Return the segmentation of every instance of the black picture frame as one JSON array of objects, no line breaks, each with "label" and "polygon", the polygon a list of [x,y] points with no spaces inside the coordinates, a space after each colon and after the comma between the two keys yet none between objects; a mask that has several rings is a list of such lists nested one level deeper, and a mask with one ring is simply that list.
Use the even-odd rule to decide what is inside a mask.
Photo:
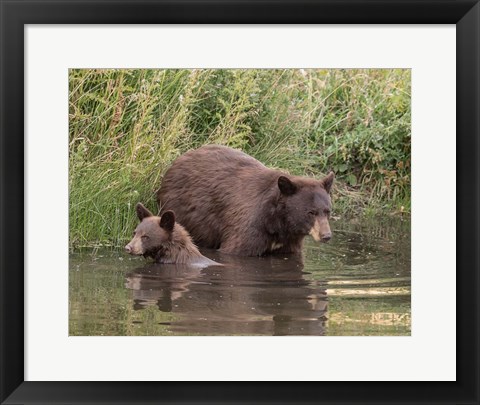
[{"label": "black picture frame", "polygon": [[[0,0],[1,32],[1,127],[0,147],[1,159],[0,199],[1,249],[0,253],[1,301],[1,330],[0,400],[2,404],[73,403],[247,403],[394,404],[479,404],[479,254],[479,138],[480,6],[477,0],[336,0],[238,0],[232,1],[196,0],[128,0],[72,1]],[[173,23],[278,24],[456,24],[457,58],[457,115],[456,154],[457,186],[457,241],[457,382],[160,382],[24,382],[24,141],[24,25],[30,24],[169,24]],[[445,170],[453,170],[450,162],[445,162]],[[446,215],[453,215],[450,206]]]}]

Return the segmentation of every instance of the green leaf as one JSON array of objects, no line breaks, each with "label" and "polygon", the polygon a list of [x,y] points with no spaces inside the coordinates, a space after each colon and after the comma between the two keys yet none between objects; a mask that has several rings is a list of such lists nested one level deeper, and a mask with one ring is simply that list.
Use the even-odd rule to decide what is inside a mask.
[{"label": "green leaf", "polygon": [[355,175],[351,174],[350,173],[347,177],[347,179],[348,183],[352,186],[355,186],[357,183],[357,179]]}]

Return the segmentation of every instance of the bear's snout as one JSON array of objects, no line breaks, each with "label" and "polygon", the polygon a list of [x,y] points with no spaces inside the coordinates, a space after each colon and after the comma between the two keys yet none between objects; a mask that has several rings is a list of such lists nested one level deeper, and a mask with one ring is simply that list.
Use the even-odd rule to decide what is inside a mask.
[{"label": "bear's snout", "polygon": [[330,231],[329,233],[324,234],[321,238],[321,242],[325,242],[324,243],[328,242],[331,238],[332,236]]},{"label": "bear's snout", "polygon": [[140,255],[144,253],[144,251],[143,247],[139,241],[135,238],[129,242],[125,247],[125,252],[131,255]]},{"label": "bear's snout", "polygon": [[328,220],[326,217],[322,217],[316,219],[314,224],[309,233],[313,237],[315,241],[324,243],[329,241],[331,239],[332,235]]}]

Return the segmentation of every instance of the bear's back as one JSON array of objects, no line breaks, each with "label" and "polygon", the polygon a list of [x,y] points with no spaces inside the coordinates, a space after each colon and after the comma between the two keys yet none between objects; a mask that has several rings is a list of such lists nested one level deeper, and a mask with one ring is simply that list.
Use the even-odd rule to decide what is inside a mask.
[{"label": "bear's back", "polygon": [[231,173],[232,170],[236,171],[247,168],[258,169],[267,169],[264,165],[254,158],[241,151],[224,146],[218,145],[207,145],[198,149],[190,151],[186,153],[175,161],[173,165],[182,165],[187,163],[192,166],[203,171],[211,171],[221,168],[223,173]]},{"label": "bear's back", "polygon": [[215,145],[208,145],[188,152],[176,159],[164,176],[161,187],[157,193],[157,198],[161,211],[174,210],[179,220],[191,234],[195,242],[201,246],[213,248],[217,248],[221,246],[223,236],[236,231],[241,224],[254,219],[251,213],[261,204],[260,199],[264,199],[265,190],[269,190],[276,180],[275,171],[268,168],[254,158],[240,151],[223,146]]}]

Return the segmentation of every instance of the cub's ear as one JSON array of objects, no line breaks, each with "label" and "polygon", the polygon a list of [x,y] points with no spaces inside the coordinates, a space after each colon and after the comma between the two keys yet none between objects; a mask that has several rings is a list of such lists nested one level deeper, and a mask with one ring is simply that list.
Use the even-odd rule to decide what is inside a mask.
[{"label": "cub's ear", "polygon": [[153,216],[153,215],[143,204],[139,203],[137,203],[135,208],[136,210],[137,215],[140,221],[147,217]]},{"label": "cub's ear", "polygon": [[330,193],[333,183],[335,176],[334,172],[330,172],[326,177],[321,180],[323,186],[327,192],[328,193]]},{"label": "cub's ear", "polygon": [[169,232],[172,232],[175,224],[175,215],[173,211],[165,211],[161,217],[160,222],[160,227]]},{"label": "cub's ear", "polygon": [[297,190],[297,186],[288,178],[285,176],[280,176],[278,179],[278,186],[282,194],[286,195],[290,195],[294,194]]}]

